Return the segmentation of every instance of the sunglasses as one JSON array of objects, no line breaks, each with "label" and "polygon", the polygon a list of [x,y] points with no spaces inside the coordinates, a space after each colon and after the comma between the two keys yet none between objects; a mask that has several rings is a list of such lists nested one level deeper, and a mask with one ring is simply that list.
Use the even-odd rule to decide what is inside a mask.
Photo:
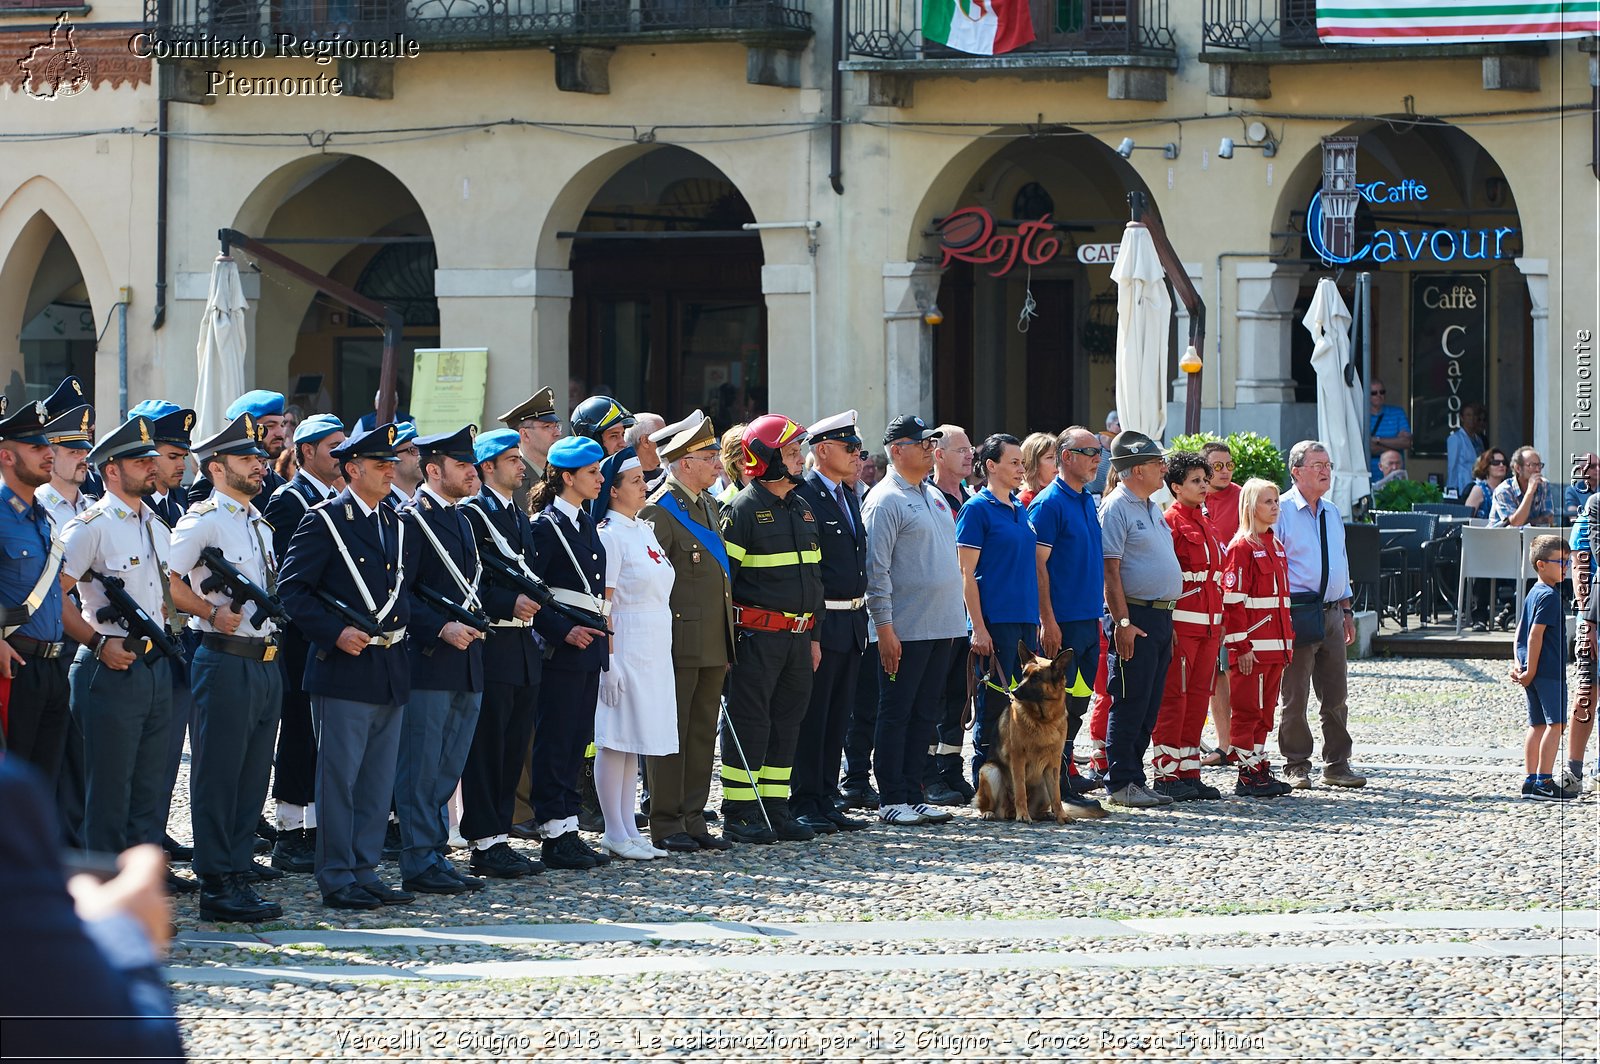
[{"label": "sunglasses", "polygon": [[1386,389],[1375,389],[1370,391],[1369,395],[1375,396],[1386,395]]},{"label": "sunglasses", "polygon": [[1212,471],[1219,472],[1232,471],[1235,467],[1234,462],[1216,462],[1211,464]]},{"label": "sunglasses", "polygon": [[1507,461],[1504,457],[1492,458],[1488,464],[1491,466],[1501,466],[1506,465]]},{"label": "sunglasses", "polygon": [[1063,449],[1063,453],[1068,453],[1080,455],[1086,457],[1100,457],[1102,453],[1101,449],[1097,447],[1070,447]]}]

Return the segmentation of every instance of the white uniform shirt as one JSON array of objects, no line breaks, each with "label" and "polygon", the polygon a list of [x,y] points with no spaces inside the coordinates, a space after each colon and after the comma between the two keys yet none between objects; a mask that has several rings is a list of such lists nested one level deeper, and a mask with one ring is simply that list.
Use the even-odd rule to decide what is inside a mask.
[{"label": "white uniform shirt", "polygon": [[[215,546],[246,578],[263,590],[274,590],[277,567],[272,551],[271,529],[253,505],[239,502],[219,491],[184,512],[171,536],[171,564],[176,574],[189,575],[192,588],[209,602],[229,609],[232,601],[224,587],[205,594],[199,591],[211,571],[200,559],[201,551]],[[246,638],[267,638],[276,631],[275,622],[264,617],[260,626],[253,623],[257,607],[246,603],[243,607],[242,619],[235,635]],[[204,617],[190,619],[190,626],[201,632],[215,633],[219,630]]]},{"label": "white uniform shirt", "polygon": [[94,501],[80,492],[75,503],[68,501],[53,485],[47,484],[36,490],[35,500],[46,509],[54,523],[57,536],[62,534],[68,522],[78,514],[84,512]]},{"label": "white uniform shirt", "polygon": [[98,633],[121,638],[129,633],[115,620],[98,620],[95,615],[109,604],[100,580],[84,578],[89,570],[122,579],[131,598],[159,623],[164,616],[163,578],[170,549],[170,529],[142,502],[133,510],[110,491],[69,522],[63,532],[64,552],[63,572],[77,583],[84,619]]}]

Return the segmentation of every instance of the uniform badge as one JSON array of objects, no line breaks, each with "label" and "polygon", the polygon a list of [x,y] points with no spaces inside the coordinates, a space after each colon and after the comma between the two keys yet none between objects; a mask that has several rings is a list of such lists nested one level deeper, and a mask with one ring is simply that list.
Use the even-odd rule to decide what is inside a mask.
[{"label": "uniform badge", "polygon": [[347,502],[344,506],[346,520],[353,522],[355,518],[354,516],[352,504]]},{"label": "uniform badge", "polygon": [[691,558],[692,562],[698,564],[701,559],[700,552],[698,550],[691,552]]},{"label": "uniform badge", "polygon": [[766,524],[774,522],[775,518],[771,511],[756,511],[754,517],[757,523]]},{"label": "uniform badge", "polygon": [[814,522],[815,519],[813,513],[809,510],[804,510],[802,513],[803,520],[807,522]]},{"label": "uniform badge", "polygon": [[1223,587],[1230,590],[1236,585],[1236,573],[1230,569],[1223,576]]}]

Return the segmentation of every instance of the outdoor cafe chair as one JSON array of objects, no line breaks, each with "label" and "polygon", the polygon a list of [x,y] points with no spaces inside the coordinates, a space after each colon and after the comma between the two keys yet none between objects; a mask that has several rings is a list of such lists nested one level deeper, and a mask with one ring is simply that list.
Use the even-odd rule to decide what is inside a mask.
[{"label": "outdoor cafe chair", "polygon": [[1382,570],[1380,554],[1381,538],[1377,526],[1366,523],[1345,523],[1345,538],[1352,590],[1353,604],[1359,609],[1372,609],[1381,620],[1384,614],[1382,594]]},{"label": "outdoor cafe chair", "polygon": [[1461,556],[1458,575],[1455,634],[1460,636],[1463,618],[1470,613],[1470,604],[1467,599],[1469,580],[1486,579],[1491,580],[1490,603],[1494,603],[1495,581],[1510,580],[1514,582],[1516,611],[1519,618],[1525,590],[1525,580],[1529,567],[1526,561],[1525,537],[1522,529],[1509,527],[1478,527],[1470,525],[1461,529]]},{"label": "outdoor cafe chair", "polygon": [[[1384,563],[1386,582],[1398,583],[1398,591],[1393,597],[1397,610],[1399,627],[1405,631],[1413,603],[1421,622],[1425,624],[1432,613],[1430,601],[1434,577],[1434,560],[1440,543],[1434,537],[1439,516],[1433,514],[1395,511],[1375,511],[1374,516],[1381,540],[1380,552]],[[1416,591],[1411,590],[1414,576]]]}]

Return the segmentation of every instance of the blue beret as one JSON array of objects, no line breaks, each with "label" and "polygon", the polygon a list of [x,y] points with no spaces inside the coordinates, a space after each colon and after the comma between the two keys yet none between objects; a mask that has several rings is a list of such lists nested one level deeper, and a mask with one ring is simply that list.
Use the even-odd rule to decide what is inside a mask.
[{"label": "blue beret", "polygon": [[475,462],[480,464],[495,459],[507,451],[519,445],[520,433],[512,429],[502,429],[478,434],[473,446]]},{"label": "blue beret", "polygon": [[418,438],[418,430],[416,424],[410,421],[395,422],[397,433],[394,443],[397,447]]},{"label": "blue beret", "polygon": [[271,391],[258,389],[245,393],[228,406],[224,415],[230,421],[246,411],[257,419],[268,416],[282,416],[285,412],[285,398],[283,394]]},{"label": "blue beret", "polygon": [[595,440],[582,436],[566,436],[556,441],[549,450],[547,459],[549,465],[557,468],[570,470],[583,468],[600,462],[605,456],[603,448]]},{"label": "blue beret", "polygon": [[294,444],[307,443],[315,443],[336,432],[345,432],[343,424],[334,414],[317,414],[304,419],[296,428],[293,438]]},{"label": "blue beret", "polygon": [[176,404],[167,401],[157,400],[146,400],[133,407],[129,412],[129,416],[141,416],[152,422],[172,413],[178,412],[181,408]]}]

